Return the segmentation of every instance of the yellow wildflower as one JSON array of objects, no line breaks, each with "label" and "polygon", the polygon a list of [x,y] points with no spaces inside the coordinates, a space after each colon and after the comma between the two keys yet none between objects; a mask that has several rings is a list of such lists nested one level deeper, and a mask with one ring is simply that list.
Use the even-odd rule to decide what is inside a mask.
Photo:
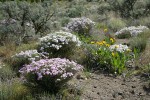
[{"label": "yellow wildflower", "polygon": [[112,56],[115,56],[115,54],[116,53],[112,52]]},{"label": "yellow wildflower", "polygon": [[94,44],[96,42],[92,41],[91,44]]},{"label": "yellow wildflower", "polygon": [[108,32],[108,29],[106,28],[105,27],[104,32]]},{"label": "yellow wildflower", "polygon": [[102,43],[105,44],[106,44],[106,41],[103,40]]},{"label": "yellow wildflower", "polygon": [[108,47],[110,47],[110,44],[104,44]]},{"label": "yellow wildflower", "polygon": [[104,44],[102,42],[98,42],[95,44],[102,45]]},{"label": "yellow wildflower", "polygon": [[99,42],[96,42],[96,44],[99,44]]},{"label": "yellow wildflower", "polygon": [[119,48],[119,45],[116,45],[115,48]]},{"label": "yellow wildflower", "polygon": [[112,39],[111,37],[110,40],[113,44],[114,40],[113,37]]},{"label": "yellow wildflower", "polygon": [[127,49],[127,52],[131,52],[132,50],[131,49]]}]

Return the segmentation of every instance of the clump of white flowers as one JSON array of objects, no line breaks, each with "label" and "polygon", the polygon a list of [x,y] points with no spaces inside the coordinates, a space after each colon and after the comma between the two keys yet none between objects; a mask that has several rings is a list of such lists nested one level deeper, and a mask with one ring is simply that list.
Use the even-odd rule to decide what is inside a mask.
[{"label": "clump of white flowers", "polygon": [[55,52],[56,54],[56,51],[65,52],[66,52],[70,49],[81,45],[81,42],[77,36],[68,32],[60,31],[61,32],[57,32],[49,34],[44,37],[40,38],[39,49],[41,52],[46,52],[50,54],[54,53]]},{"label": "clump of white flowers", "polygon": [[141,33],[145,30],[148,30],[149,28],[145,26],[140,26],[134,27],[136,26],[129,26],[131,27],[126,27],[115,33],[116,36],[128,34],[128,33],[132,36],[136,36]]},{"label": "clump of white flowers", "polygon": [[88,34],[89,32],[92,28],[92,27],[95,23],[91,20],[90,19],[85,17],[80,17],[82,18],[72,18],[70,22],[67,24],[66,29],[67,29],[71,32],[75,32],[83,34]]},{"label": "clump of white flowers", "polygon": [[43,53],[38,53],[38,51],[36,50],[25,50],[27,51],[22,51],[19,53],[18,53],[11,57],[16,58],[20,59],[18,58],[22,59],[26,59],[30,61],[33,61],[38,60],[42,58],[46,58],[47,57],[42,54]]},{"label": "clump of white flowers", "polygon": [[115,44],[113,45],[112,45],[108,48],[112,51],[116,51],[122,53],[123,52],[130,51],[129,47],[126,45],[119,44]]}]

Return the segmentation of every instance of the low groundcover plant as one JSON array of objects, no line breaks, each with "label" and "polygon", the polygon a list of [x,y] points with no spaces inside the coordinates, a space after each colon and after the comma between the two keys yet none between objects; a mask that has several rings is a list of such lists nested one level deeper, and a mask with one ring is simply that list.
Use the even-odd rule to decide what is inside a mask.
[{"label": "low groundcover plant", "polygon": [[62,58],[53,58],[51,59],[42,59],[38,61],[34,61],[30,64],[26,65],[22,68],[19,71],[24,78],[30,83],[34,83],[36,85],[41,86],[52,92],[56,92],[60,88],[65,85],[66,82],[73,77],[76,72],[83,69],[83,67],[82,66],[78,64],[73,61],[71,61],[65,58],[61,59]]},{"label": "low groundcover plant", "polygon": [[18,71],[19,67],[20,69],[22,65],[23,66],[25,64],[31,63],[33,61],[37,61],[44,58],[47,58],[47,56],[46,56],[42,53],[40,53],[36,50],[25,50],[27,51],[22,51],[16,54],[11,57],[11,62],[10,63],[13,67],[14,68]]},{"label": "low groundcover plant", "polygon": [[115,33],[115,37],[116,36],[119,38],[128,38],[132,36],[132,37],[135,36],[136,36],[146,30],[148,30],[150,29],[146,26],[140,26],[134,27],[136,26],[129,26],[131,27],[126,27]]},{"label": "low groundcover plant", "polygon": [[28,61],[33,61],[41,59],[42,57],[46,58],[47,57],[42,54],[43,53],[38,53],[38,51],[36,50],[27,50],[25,51],[21,51],[21,52],[14,55],[13,57],[18,58],[22,58],[30,60]]}]

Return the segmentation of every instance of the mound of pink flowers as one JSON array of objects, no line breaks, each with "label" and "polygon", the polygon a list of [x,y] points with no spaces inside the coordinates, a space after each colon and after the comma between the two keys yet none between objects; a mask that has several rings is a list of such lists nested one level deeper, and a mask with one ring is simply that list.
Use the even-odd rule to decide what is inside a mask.
[{"label": "mound of pink flowers", "polygon": [[27,65],[26,65],[18,71],[21,73],[25,78],[28,74],[33,75],[31,74],[36,75],[37,79],[35,80],[41,80],[46,77],[48,76],[49,78],[53,78],[54,81],[59,81],[64,80],[70,78],[78,71],[83,69],[84,68],[80,65],[74,62],[64,58],[63,59],[59,58],[53,58],[51,59],[42,59],[38,61],[33,61],[31,64]]}]

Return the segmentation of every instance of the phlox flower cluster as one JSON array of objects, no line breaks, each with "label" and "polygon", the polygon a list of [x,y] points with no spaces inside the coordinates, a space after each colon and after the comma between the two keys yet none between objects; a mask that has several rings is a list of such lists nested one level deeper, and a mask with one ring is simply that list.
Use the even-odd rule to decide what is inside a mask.
[{"label": "phlox flower cluster", "polygon": [[115,33],[116,37],[117,35],[126,34],[129,32],[131,35],[132,36],[136,36],[145,30],[148,30],[149,28],[145,26],[140,26],[134,27],[136,26],[129,26],[131,27],[126,27]]},{"label": "phlox flower cluster", "polygon": [[83,69],[83,67],[82,66],[78,64],[73,61],[71,61],[65,58],[61,59],[62,58],[54,58],[50,59],[42,59],[38,61],[33,61],[31,64],[27,65],[26,65],[18,71],[24,76],[26,76],[28,74],[32,74],[37,75],[37,80],[42,80],[42,78],[47,77],[47,76],[53,78],[53,79],[56,78],[55,81],[59,81],[70,78],[78,71]]},{"label": "phlox flower cluster", "polygon": [[86,29],[91,29],[92,27],[95,23],[91,20],[90,19],[85,17],[80,17],[82,18],[72,18],[72,20],[68,23],[66,27],[69,31],[74,32],[80,32],[85,30]]},{"label": "phlox flower cluster", "polygon": [[119,44],[116,44],[112,45],[108,48],[112,51],[116,51],[121,53],[127,51],[129,51],[130,50],[128,46],[126,45]]},{"label": "phlox flower cluster", "polygon": [[25,51],[21,51],[21,52],[16,54],[13,56],[12,57],[24,59],[28,59],[29,61],[33,61],[38,60],[42,58],[46,58],[46,56],[44,54],[40,53],[39,54],[37,50],[27,50]]},{"label": "phlox flower cluster", "polygon": [[68,45],[72,43],[76,44],[74,45],[76,46],[80,46],[81,44],[81,42],[77,36],[68,32],[67,32],[59,31],[61,32],[57,32],[49,34],[47,36],[40,38],[40,50],[43,51],[44,51],[44,49],[52,48],[56,50],[60,50],[58,49],[63,48],[63,45]]}]

